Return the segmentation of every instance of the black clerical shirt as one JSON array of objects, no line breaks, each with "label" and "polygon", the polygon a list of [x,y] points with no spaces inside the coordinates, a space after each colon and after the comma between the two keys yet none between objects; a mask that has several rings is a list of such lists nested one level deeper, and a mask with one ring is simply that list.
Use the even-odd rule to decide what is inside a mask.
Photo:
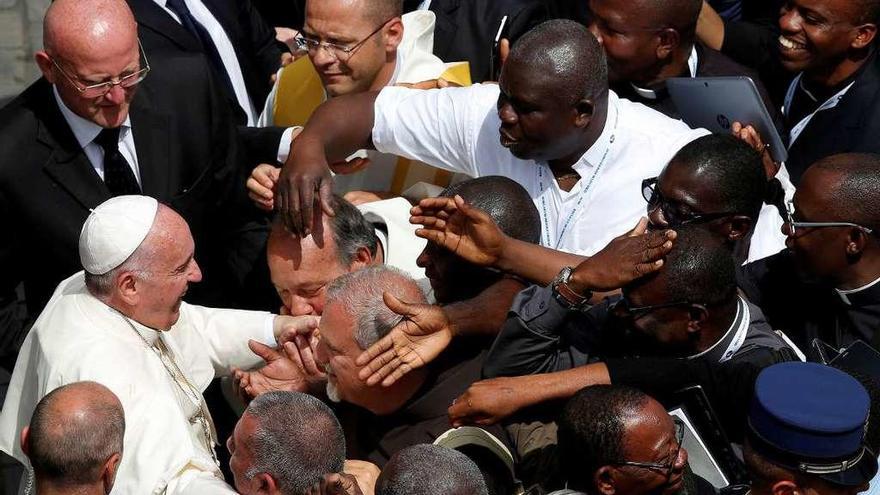
[{"label": "black clerical shirt", "polygon": [[871,344],[874,348],[880,348],[880,334],[877,330],[880,325],[880,284],[874,284],[855,292],[844,294],[828,286],[806,280],[797,269],[792,254],[787,250],[770,257],[745,265],[739,273],[739,285],[751,301],[761,307],[772,327],[782,330],[803,350],[812,357],[816,357],[812,350],[811,342],[817,338],[839,349],[859,339]]}]

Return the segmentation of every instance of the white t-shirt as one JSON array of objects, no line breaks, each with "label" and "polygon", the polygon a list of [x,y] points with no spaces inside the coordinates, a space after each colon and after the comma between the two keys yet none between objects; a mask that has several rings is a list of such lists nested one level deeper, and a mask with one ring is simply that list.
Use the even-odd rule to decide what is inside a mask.
[{"label": "white t-shirt", "polygon": [[703,129],[693,130],[680,121],[672,119],[643,105],[619,98],[610,91],[606,125],[600,137],[573,167],[582,177],[569,193],[559,188],[547,163],[518,159],[499,143],[500,120],[496,108],[500,88],[492,83],[469,87],[424,91],[390,86],[382,90],[375,104],[375,120],[372,136],[376,150],[418,160],[431,165],[475,177],[497,175],[509,177],[523,186],[533,198],[542,220],[542,245],[583,255],[591,255],[602,249],[613,238],[633,228],[641,217],[646,215],[646,204],[641,192],[642,179],[657,176],[674,154],[687,143],[709,132]]}]

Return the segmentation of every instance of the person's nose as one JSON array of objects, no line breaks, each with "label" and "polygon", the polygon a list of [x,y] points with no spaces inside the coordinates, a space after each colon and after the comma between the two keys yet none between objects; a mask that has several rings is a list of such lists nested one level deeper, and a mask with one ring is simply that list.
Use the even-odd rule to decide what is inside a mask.
[{"label": "person's nose", "polygon": [[126,98],[125,89],[120,85],[116,84],[104,95],[104,99],[116,105],[120,105],[124,102]]},{"label": "person's nose", "polygon": [[597,40],[600,45],[603,45],[603,38],[600,30],[595,20],[591,20],[587,26],[589,30],[594,36]]},{"label": "person's nose", "polygon": [[196,283],[202,281],[202,273],[199,266],[197,262],[193,258],[192,262],[192,266],[190,270],[188,278],[187,277],[188,282]]},{"label": "person's nose", "polygon": [[298,316],[313,315],[318,316],[314,306],[310,298],[305,298],[300,296],[292,295],[287,303],[287,306],[290,312],[291,316]]},{"label": "person's nose", "polygon": [[779,25],[780,28],[783,33],[795,33],[801,30],[802,19],[795,9],[785,5],[780,12]]}]

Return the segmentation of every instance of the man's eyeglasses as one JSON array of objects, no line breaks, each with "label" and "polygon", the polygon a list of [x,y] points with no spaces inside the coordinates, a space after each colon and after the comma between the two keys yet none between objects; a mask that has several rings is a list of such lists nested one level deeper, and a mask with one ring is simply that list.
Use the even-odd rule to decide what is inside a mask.
[{"label": "man's eyeglasses", "polygon": [[610,463],[619,466],[629,466],[643,468],[653,470],[658,472],[669,478],[674,470],[682,448],[682,444],[685,430],[684,423],[677,417],[672,417],[675,430],[675,448],[669,460],[665,463],[636,462],[632,461],[621,461]]},{"label": "man's eyeglasses", "polygon": [[126,89],[136,85],[142,81],[150,71],[150,67],[140,41],[138,41],[139,51],[142,62],[141,68],[131,73],[115,77],[103,82],[88,84],[84,84],[75,76],[71,75],[58,64],[54,57],[49,57],[55,66],[68,80],[72,85],[80,94],[83,98],[97,98],[106,95],[113,87],[118,85]]},{"label": "man's eyeglasses", "polygon": [[786,217],[784,227],[787,235],[791,237],[796,237],[805,233],[807,229],[817,228],[838,227],[849,227],[861,229],[867,234],[873,234],[873,229],[851,222],[816,222],[798,221],[794,220],[795,207],[792,201],[786,202]]},{"label": "man's eyeglasses", "polygon": [[682,300],[654,305],[644,306],[631,306],[625,298],[622,298],[613,305],[610,309],[611,313],[618,318],[635,320],[649,313],[659,309],[683,306],[689,306],[695,304],[689,301]]},{"label": "man's eyeglasses", "polygon": [[661,194],[657,186],[658,179],[655,177],[642,180],[642,194],[648,205],[648,211],[651,212],[659,208],[663,218],[670,228],[690,224],[703,223],[729,216],[736,215],[736,212],[728,212],[697,214],[684,214],[679,211],[665,198]]},{"label": "man's eyeglasses", "polygon": [[367,42],[371,38],[379,32],[391,21],[397,16],[388,19],[380,25],[368,35],[358,42],[350,46],[346,46],[329,42],[321,41],[311,36],[302,33],[296,40],[297,45],[300,50],[306,50],[313,55],[321,48],[323,48],[336,59],[340,61],[346,61],[350,58],[352,54]]}]

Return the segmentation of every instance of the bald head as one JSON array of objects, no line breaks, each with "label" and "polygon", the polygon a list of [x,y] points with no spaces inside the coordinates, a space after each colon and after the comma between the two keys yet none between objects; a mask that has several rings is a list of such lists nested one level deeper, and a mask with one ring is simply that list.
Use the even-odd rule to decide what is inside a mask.
[{"label": "bald head", "polygon": [[648,24],[656,28],[672,28],[679,32],[686,41],[692,41],[700,11],[702,7],[702,0],[614,0],[618,1],[626,1],[632,9],[636,9]]},{"label": "bald head", "polygon": [[28,431],[23,440],[23,446],[32,464],[37,480],[70,485],[84,485],[96,483],[100,480],[104,466],[113,455],[122,454],[125,423],[123,407],[116,395],[104,386],[94,382],[77,382],[57,388],[45,396],[35,408]]},{"label": "bald head", "polygon": [[596,99],[606,94],[608,89],[608,79],[606,59],[603,49],[587,28],[573,21],[567,20],[552,20],[540,24],[520,38],[513,48],[505,65],[508,71],[526,71],[536,77],[545,77],[548,83],[552,82],[554,91],[568,99],[572,103],[582,99]]},{"label": "bald head", "polygon": [[316,5],[320,4],[322,8],[336,8],[343,9],[347,12],[361,13],[364,17],[377,25],[390,19],[397,16],[401,16],[403,12],[403,0],[307,0],[305,11],[308,19],[310,10]]},{"label": "bald head", "polygon": [[880,228],[880,173],[880,154],[858,153],[837,154],[825,158],[811,166],[803,176],[801,184],[817,192],[822,200],[824,209],[832,215],[834,220],[852,222],[874,229]]},{"label": "bald head", "polygon": [[76,58],[97,50],[102,51],[108,48],[127,49],[137,40],[137,26],[133,15],[124,0],[56,0],[50,4],[44,19],[43,32],[45,49],[53,55],[66,59],[70,57]]}]

